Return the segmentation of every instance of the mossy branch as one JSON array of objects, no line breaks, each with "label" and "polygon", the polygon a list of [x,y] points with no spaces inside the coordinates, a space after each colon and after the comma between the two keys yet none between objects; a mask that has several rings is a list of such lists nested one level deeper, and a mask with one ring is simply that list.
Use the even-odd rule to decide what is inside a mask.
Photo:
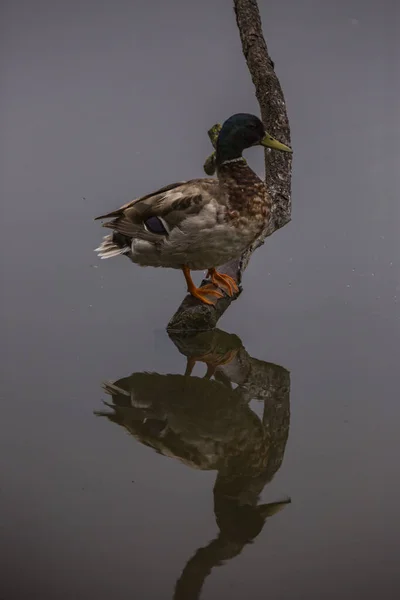
[{"label": "mossy branch", "polygon": [[[216,168],[216,155],[215,150],[206,160],[203,166],[205,173],[210,176],[214,175]],[[212,127],[207,132],[211,142],[215,149],[218,136],[221,129],[221,125],[217,123]]]}]

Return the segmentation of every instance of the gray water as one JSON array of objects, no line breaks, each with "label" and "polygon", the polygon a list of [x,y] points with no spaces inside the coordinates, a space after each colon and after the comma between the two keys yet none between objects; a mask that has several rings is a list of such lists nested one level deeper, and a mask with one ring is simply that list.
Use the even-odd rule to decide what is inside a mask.
[{"label": "gray water", "polygon": [[[4,600],[169,599],[205,599],[393,599],[399,597],[399,347],[400,337],[399,182],[399,13],[393,1],[259,1],[266,37],[287,100],[294,152],[292,223],[272,236],[254,256],[244,278],[244,292],[223,317],[216,333],[194,339],[169,339],[164,328],[186,292],[180,272],[138,268],[123,259],[98,261],[93,251],[104,234],[92,217],[170,182],[202,175],[202,163],[210,151],[206,129],[235,112],[259,112],[242,54],[231,2],[87,1],[8,0],[1,7],[1,297],[2,354],[1,367],[0,599]],[[264,164],[261,151],[253,149],[245,155],[260,175]],[[182,375],[197,360],[190,380]],[[104,382],[116,382],[117,388],[101,387]]]}]

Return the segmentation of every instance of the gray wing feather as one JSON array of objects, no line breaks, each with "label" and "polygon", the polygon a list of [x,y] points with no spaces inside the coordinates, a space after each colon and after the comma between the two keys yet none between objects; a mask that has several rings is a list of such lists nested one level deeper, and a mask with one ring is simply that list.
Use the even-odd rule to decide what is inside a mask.
[{"label": "gray wing feather", "polygon": [[147,195],[133,201],[113,212],[98,218],[117,217],[102,226],[112,229],[130,237],[138,237],[150,240],[159,239],[159,234],[154,234],[145,230],[143,224],[149,217],[159,217],[163,219],[169,231],[175,227],[179,227],[184,220],[200,213],[205,205],[216,200],[220,196],[218,180],[204,178],[163,187],[152,194]]}]

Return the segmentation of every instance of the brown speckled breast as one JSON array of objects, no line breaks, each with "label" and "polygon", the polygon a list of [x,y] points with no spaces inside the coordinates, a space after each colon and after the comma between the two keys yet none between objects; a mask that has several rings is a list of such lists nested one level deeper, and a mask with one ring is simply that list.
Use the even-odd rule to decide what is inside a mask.
[{"label": "brown speckled breast", "polygon": [[218,170],[218,175],[220,183],[228,199],[228,211],[227,215],[236,227],[246,226],[251,221],[260,232],[264,228],[270,217],[271,211],[271,200],[265,184],[243,160],[222,164]]}]

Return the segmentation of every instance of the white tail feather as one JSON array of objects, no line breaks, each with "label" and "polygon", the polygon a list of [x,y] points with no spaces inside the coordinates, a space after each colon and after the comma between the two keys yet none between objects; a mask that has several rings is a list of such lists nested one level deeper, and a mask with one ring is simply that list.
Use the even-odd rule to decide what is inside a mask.
[{"label": "white tail feather", "polygon": [[108,235],[104,237],[103,241],[99,247],[95,249],[101,259],[105,259],[109,258],[128,253],[130,251],[130,247],[126,246],[122,247],[122,248],[118,246],[113,242],[112,235]]}]

